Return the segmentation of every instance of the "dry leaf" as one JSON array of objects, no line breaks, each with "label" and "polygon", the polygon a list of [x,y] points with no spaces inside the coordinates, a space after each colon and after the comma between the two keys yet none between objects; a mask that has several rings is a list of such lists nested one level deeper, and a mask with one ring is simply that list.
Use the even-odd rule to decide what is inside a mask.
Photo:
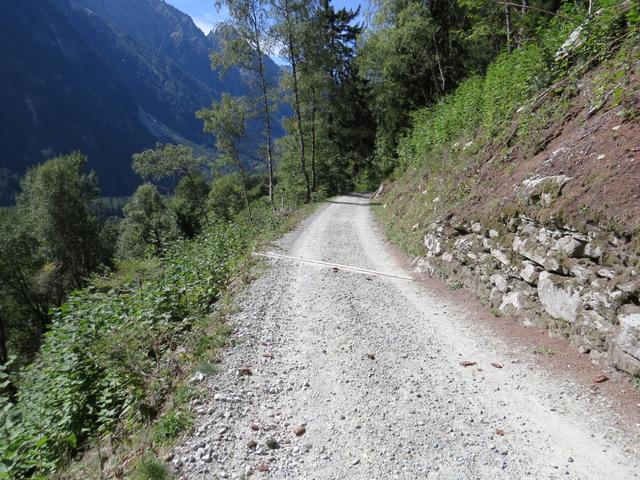
[{"label": "dry leaf", "polygon": [[610,379],[609,378],[609,377],[603,374],[601,374],[594,379],[594,383],[602,383]]}]

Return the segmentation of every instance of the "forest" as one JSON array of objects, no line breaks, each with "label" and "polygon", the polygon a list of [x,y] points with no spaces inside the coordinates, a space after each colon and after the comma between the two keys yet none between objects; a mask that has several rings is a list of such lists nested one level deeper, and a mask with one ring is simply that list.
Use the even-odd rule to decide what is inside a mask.
[{"label": "forest", "polygon": [[[213,369],[229,332],[219,317],[229,285],[246,280],[249,255],[256,245],[287,229],[314,204],[340,192],[374,192],[384,180],[398,179],[416,164],[429,165],[430,173],[456,167],[440,162],[440,147],[464,134],[485,139],[497,153],[527,132],[514,133],[505,128],[526,101],[544,91],[553,96],[564,78],[607,58],[616,48],[638,42],[639,2],[612,0],[376,0],[365,10],[336,9],[329,0],[218,0],[229,10],[230,20],[220,27],[221,49],[211,54],[212,68],[239,69],[256,97],[224,95],[209,107],[193,113],[216,146],[216,159],[201,157],[190,145],[162,144],[134,155],[130,166],[143,182],[129,199],[101,198],[99,177],[87,170],[83,152],[69,152],[30,169],[21,180],[14,206],[0,209],[0,478],[44,478],[62,473],[85,451],[97,447],[115,456],[141,441],[149,452],[169,443],[192,424],[186,404],[193,395],[188,380],[194,372]],[[265,73],[264,54],[277,54],[288,62],[277,84]],[[291,108],[284,137],[275,138],[272,122],[273,113],[283,101]],[[125,464],[111,472],[116,478],[137,474],[136,465]],[[246,144],[259,146],[251,155],[259,160],[255,168],[248,168]],[[247,122],[261,125],[258,138],[248,138]],[[147,431],[144,442],[135,436]]]}]

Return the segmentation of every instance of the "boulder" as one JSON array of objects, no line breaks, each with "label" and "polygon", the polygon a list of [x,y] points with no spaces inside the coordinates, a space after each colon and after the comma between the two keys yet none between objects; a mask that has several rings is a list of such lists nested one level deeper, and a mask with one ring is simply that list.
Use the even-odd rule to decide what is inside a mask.
[{"label": "boulder", "polygon": [[585,246],[583,253],[586,256],[595,260],[599,260],[602,256],[604,252],[604,244],[601,242],[595,241],[588,242]]},{"label": "boulder", "polygon": [[433,276],[435,272],[434,268],[428,260],[422,257],[417,257],[412,263],[413,270],[418,273],[427,274],[425,275]]},{"label": "boulder", "polygon": [[427,256],[432,257],[438,256],[442,254],[442,241],[440,237],[435,234],[430,233],[424,236],[424,242],[425,246],[427,249]]},{"label": "boulder", "polygon": [[624,292],[631,296],[640,296],[640,279],[636,279],[629,281],[619,285],[619,289]]},{"label": "boulder", "polygon": [[481,223],[477,222],[476,222],[471,225],[471,229],[474,233],[478,234],[482,234],[483,232],[483,227]]},{"label": "boulder", "polygon": [[533,262],[523,262],[524,267],[520,270],[519,274],[522,279],[528,283],[534,285],[537,283],[540,271]]},{"label": "boulder", "polygon": [[548,206],[556,197],[560,195],[562,189],[572,178],[565,175],[556,175],[533,179],[528,179],[523,181],[522,183],[524,194],[531,203],[536,203],[541,200]]},{"label": "boulder", "polygon": [[610,268],[599,268],[596,273],[599,277],[603,278],[612,279],[616,276],[616,271]]},{"label": "boulder", "polygon": [[525,292],[521,291],[514,291],[505,294],[502,298],[502,301],[499,307],[499,310],[509,313],[520,311],[526,308],[528,296]]},{"label": "boulder", "polygon": [[533,261],[539,265],[544,266],[547,259],[546,253],[546,249],[542,247],[538,247],[534,241],[529,239],[523,239],[516,237],[513,242],[513,250],[529,260]]},{"label": "boulder", "polygon": [[490,253],[495,258],[499,261],[504,265],[509,266],[511,262],[505,253],[498,249],[492,249]]},{"label": "boulder", "polygon": [[583,284],[587,285],[595,278],[595,274],[593,270],[587,262],[591,262],[588,260],[573,260],[570,264],[569,271],[571,275],[572,275],[577,279]]},{"label": "boulder", "polygon": [[591,286],[581,292],[582,304],[586,310],[594,310],[609,321],[614,321],[615,317],[615,310],[616,306],[612,303],[609,294],[600,286],[593,286],[593,283]]},{"label": "boulder", "polygon": [[564,236],[555,241],[555,246],[556,250],[566,255],[570,258],[579,258],[583,256],[586,243],[575,238],[571,236]]},{"label": "boulder", "polygon": [[612,358],[614,365],[619,368],[630,373],[636,373],[640,366],[640,306],[634,305],[625,305],[619,312],[618,319],[620,327],[619,332],[613,341]]},{"label": "boulder", "polygon": [[580,288],[574,280],[544,271],[539,275],[537,292],[540,302],[546,311],[551,317],[564,320],[571,323],[575,321],[579,310],[582,305],[582,301],[580,295]]},{"label": "boulder", "polygon": [[497,273],[490,276],[490,281],[500,292],[505,293],[509,290],[509,285],[506,277],[499,273]]}]

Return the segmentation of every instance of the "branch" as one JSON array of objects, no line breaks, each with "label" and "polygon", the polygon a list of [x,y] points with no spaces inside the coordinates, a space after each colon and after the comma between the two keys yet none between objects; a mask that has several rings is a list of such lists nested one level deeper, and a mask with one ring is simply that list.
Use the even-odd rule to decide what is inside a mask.
[{"label": "branch", "polygon": [[576,25],[581,25],[582,22],[563,15],[558,13],[527,5],[519,4],[514,3],[505,1],[495,0],[495,3],[506,6],[512,6],[524,9],[536,11],[561,18],[568,21],[573,23]]}]

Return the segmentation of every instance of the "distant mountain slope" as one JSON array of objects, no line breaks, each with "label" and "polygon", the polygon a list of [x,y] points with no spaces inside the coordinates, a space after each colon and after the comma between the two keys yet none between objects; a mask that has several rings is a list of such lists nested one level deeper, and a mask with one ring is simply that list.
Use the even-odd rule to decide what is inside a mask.
[{"label": "distant mountain slope", "polygon": [[[130,170],[130,155],[159,141],[182,141],[211,145],[213,140],[202,133],[202,123],[193,116],[195,111],[208,105],[223,92],[248,95],[248,88],[237,71],[232,71],[222,79],[210,68],[209,52],[218,48],[218,41],[214,31],[206,37],[188,16],[161,0],[30,0],[23,2],[0,0],[0,51],[2,58],[11,59],[0,66],[0,99],[3,109],[0,132],[0,199],[5,202],[16,188],[16,180],[29,166],[43,161],[52,155],[78,149],[90,156],[90,167],[98,171],[104,195],[117,196],[129,194],[139,181]],[[275,81],[280,69],[268,58],[269,74]]]},{"label": "distant mountain slope", "polygon": [[0,167],[8,189],[16,189],[15,176],[24,172],[26,168],[56,153],[79,149],[91,156],[91,167],[96,169],[102,180],[104,190],[111,193],[130,192],[135,181],[132,175],[119,176],[130,168],[129,153],[154,142],[154,138],[139,120],[137,103],[117,77],[112,68],[92,50],[78,32],[54,6],[45,1],[16,2],[12,0],[0,0],[0,57],[4,59],[0,68],[0,103],[2,110],[0,125]]}]

